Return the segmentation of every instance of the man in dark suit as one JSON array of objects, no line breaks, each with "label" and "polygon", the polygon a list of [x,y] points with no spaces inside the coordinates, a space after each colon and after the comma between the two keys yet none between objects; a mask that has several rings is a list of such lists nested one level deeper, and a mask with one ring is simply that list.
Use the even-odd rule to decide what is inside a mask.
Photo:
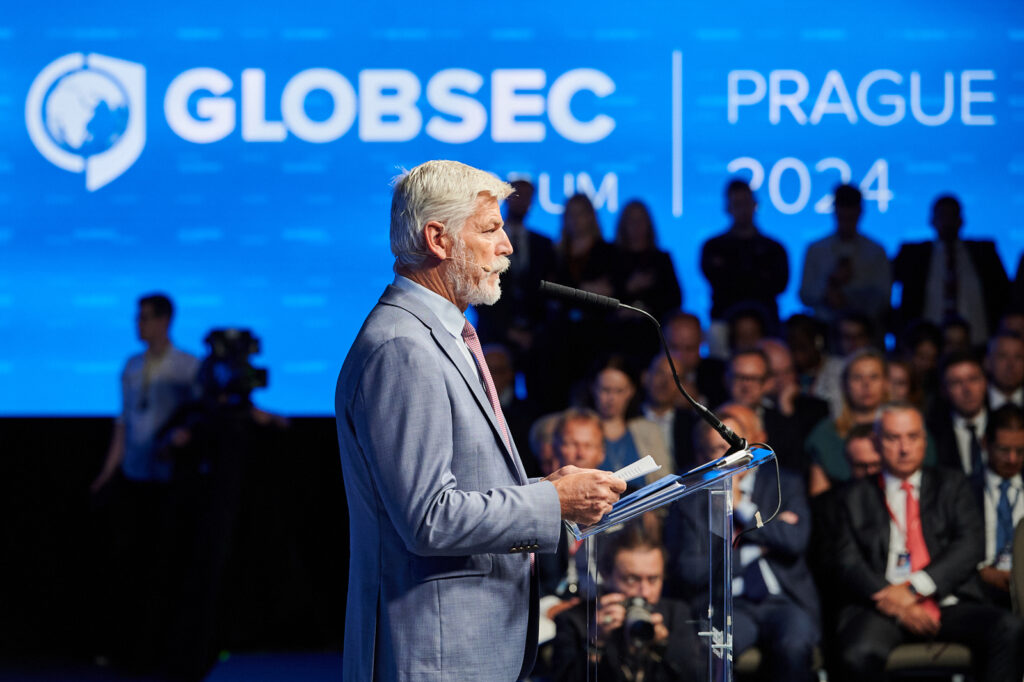
[{"label": "man in dark suit", "polygon": [[758,346],[765,354],[769,362],[769,377],[765,387],[765,395],[769,402],[785,416],[793,418],[797,424],[801,444],[809,434],[818,423],[829,416],[829,405],[827,401],[803,391],[798,383],[792,355],[788,346],[779,339],[769,338],[760,341]]},{"label": "man in dark suit", "polygon": [[984,522],[985,542],[985,558],[979,573],[989,599],[996,605],[1007,609],[1011,608],[1010,581],[1014,549],[1014,529],[1024,516],[1024,485],[1021,474],[1024,463],[1024,411],[1011,403],[991,412],[986,431],[985,443],[988,459],[983,475],[973,477],[972,482]]},{"label": "man in dark suit", "polygon": [[[815,587],[804,557],[811,529],[811,521],[803,484],[798,476],[783,470],[780,479],[782,507],[776,520],[743,536],[733,558],[733,647],[734,657],[757,643],[766,656],[765,677],[772,680],[802,681],[810,679],[812,653],[819,639],[819,608]],[[707,499],[695,494],[670,507],[664,535],[670,559],[670,580],[698,610],[708,603],[708,566]],[[758,510],[764,516],[769,515],[780,501],[773,469],[751,471],[733,476],[734,521],[739,529],[753,527]],[[719,409],[718,414],[724,423],[751,442],[761,441],[765,435],[756,415],[746,407],[731,403]],[[716,432],[700,421],[695,430],[695,444],[702,462],[710,461],[724,454],[728,447]]]},{"label": "man in dark suit", "polygon": [[1018,682],[1024,669],[1021,658],[1024,623],[1009,613],[983,603],[975,571],[983,555],[983,526],[967,481],[961,473],[944,468],[922,469],[927,441],[923,419],[915,407],[895,404],[884,407],[876,424],[876,441],[883,460],[883,474],[852,482],[840,501],[841,518],[836,565],[838,579],[848,587],[849,599],[838,615],[837,641],[841,644],[841,672],[848,681],[874,679],[882,676],[890,650],[906,641],[936,639],[963,643],[971,649],[978,680]]},{"label": "man in dark suit", "polygon": [[969,352],[951,354],[942,362],[941,377],[945,400],[939,401],[931,411],[927,420],[928,431],[934,437],[938,465],[959,470],[967,475],[983,470],[984,458],[982,443],[987,423],[988,413],[986,405],[986,379],[980,360]]},{"label": "man in dark suit", "polygon": [[668,347],[676,362],[681,381],[694,398],[711,405],[718,405],[728,399],[722,380],[726,364],[719,358],[701,357],[700,350],[704,339],[700,321],[695,315],[680,310],[667,315],[662,322],[662,326]]},{"label": "man in dark suit", "polygon": [[945,195],[937,198],[932,207],[931,224],[938,234],[935,241],[903,244],[893,262],[893,280],[902,284],[902,298],[897,317],[899,330],[912,320],[923,318],[940,325],[947,317],[958,315],[970,323],[973,345],[983,344],[996,327],[1009,299],[1009,280],[993,241],[961,241],[959,235],[963,222],[960,202],[955,196]]}]

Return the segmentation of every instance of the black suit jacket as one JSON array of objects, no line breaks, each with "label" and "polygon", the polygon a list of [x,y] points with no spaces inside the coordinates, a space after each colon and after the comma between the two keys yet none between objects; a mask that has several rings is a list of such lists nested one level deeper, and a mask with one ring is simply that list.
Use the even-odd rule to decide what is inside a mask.
[{"label": "black suit jacket", "polygon": [[[643,668],[644,679],[653,682],[665,682],[683,680],[697,680],[703,677],[704,659],[692,620],[689,606],[683,601],[662,597],[652,610],[662,615],[669,634],[667,643],[656,651],[660,660],[648,659],[645,664],[639,665],[630,660],[627,646],[621,629],[613,633],[602,652],[597,671],[597,680],[625,680],[620,667],[625,665],[634,671]],[[581,603],[556,617],[556,633],[553,650],[552,679],[562,682],[584,682],[589,679],[587,674],[588,648],[588,632],[586,604]]]},{"label": "black suit jacket", "polygon": [[[953,425],[952,411],[947,401],[939,401],[929,413],[926,422],[929,435],[934,441],[936,456],[936,463],[940,466],[956,470],[966,475]],[[979,433],[977,437],[981,438],[984,435]],[[968,459],[970,453],[965,453]]]},{"label": "black suit jacket", "polygon": [[[897,312],[898,332],[911,320],[922,317],[927,293],[928,275],[935,241],[903,244],[893,262],[893,280],[903,285],[901,305]],[[993,241],[963,241],[980,282],[988,326],[986,333],[990,334],[996,329],[997,323],[1008,303],[1010,290],[1009,280]]]},{"label": "black suit jacket", "polygon": [[[791,511],[798,516],[798,524],[791,524],[777,519],[746,535],[746,539],[768,549],[764,557],[783,590],[783,595],[801,607],[818,623],[820,609],[816,591],[805,557],[811,530],[810,512],[802,479],[796,474],[783,470],[780,479],[782,502],[780,512]],[[708,557],[708,522],[706,497],[702,494],[689,496],[670,507],[664,534],[669,560],[671,578],[696,605],[705,604],[709,576]],[[758,471],[751,497],[766,519],[775,508],[779,499],[773,467],[766,467]],[[733,558],[734,573],[739,573],[739,561]]]},{"label": "black suit jacket", "polygon": [[[923,535],[931,560],[925,571],[935,582],[937,589],[935,596],[938,601],[951,594],[963,599],[982,601],[982,596],[975,570],[984,553],[984,532],[983,523],[968,482],[962,473],[950,469],[924,467],[922,477],[919,503]],[[841,522],[837,538],[836,563],[837,578],[848,588],[848,597],[857,603],[874,607],[870,596],[887,585],[886,574],[890,536],[890,519],[879,477],[871,477],[852,482],[839,501]]]}]

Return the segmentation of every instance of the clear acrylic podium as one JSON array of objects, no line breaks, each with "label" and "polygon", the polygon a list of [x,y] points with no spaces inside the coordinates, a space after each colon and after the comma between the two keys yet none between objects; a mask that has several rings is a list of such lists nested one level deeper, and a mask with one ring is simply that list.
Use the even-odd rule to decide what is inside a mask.
[{"label": "clear acrylic podium", "polygon": [[[762,466],[776,458],[772,450],[754,447],[729,457],[725,463],[704,465],[677,477],[665,477],[671,481],[647,496],[648,503],[635,504],[642,498],[635,497],[616,511],[594,526],[584,527],[568,524],[573,536],[585,542],[580,549],[586,552],[587,618],[589,633],[587,675],[588,681],[598,681],[602,651],[598,648],[596,616],[600,597],[607,592],[599,567],[603,546],[630,524],[644,523],[643,515],[649,512],[666,518],[664,544],[675,556],[668,557],[665,578],[666,585],[678,578],[669,571],[683,572],[690,585],[707,585],[696,602],[688,598],[695,619],[687,625],[694,628],[700,645],[695,655],[704,660],[697,665],[700,676],[715,682],[732,681],[732,597],[733,527],[732,478],[738,473]],[[685,537],[686,547],[679,546],[680,537]],[[766,469],[763,475],[774,475],[775,471]]]}]

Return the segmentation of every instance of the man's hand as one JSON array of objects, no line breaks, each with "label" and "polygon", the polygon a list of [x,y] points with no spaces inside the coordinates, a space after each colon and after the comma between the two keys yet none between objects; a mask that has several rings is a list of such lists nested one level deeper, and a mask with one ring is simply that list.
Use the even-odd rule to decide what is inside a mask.
[{"label": "man's hand", "polygon": [[1010,572],[998,569],[993,566],[986,566],[979,570],[980,577],[988,584],[997,589],[1007,592],[1009,591],[1010,577]]},{"label": "man's hand", "polygon": [[552,482],[552,483],[568,475],[581,473],[587,470],[571,465],[566,465],[556,470],[544,478],[543,480]]},{"label": "man's hand", "polygon": [[[614,477],[611,473],[597,470],[579,469],[575,472],[564,474],[552,480],[559,497],[562,518],[569,521],[589,525],[594,524],[610,511],[622,492],[626,489],[626,482]],[[551,475],[556,476],[567,466]]]},{"label": "man's hand", "polygon": [[878,610],[887,615],[897,617],[902,610],[917,604],[918,596],[909,589],[909,583],[890,584],[872,595]]},{"label": "man's hand", "polygon": [[598,630],[597,637],[599,642],[606,642],[612,632],[622,627],[625,619],[625,596],[619,593],[609,593],[602,596],[598,601],[599,606],[596,616]]},{"label": "man's hand", "polygon": [[939,621],[934,618],[922,605],[916,603],[903,609],[896,615],[897,620],[899,624],[914,634],[921,636],[933,636],[937,634],[940,626]]},{"label": "man's hand", "polygon": [[654,638],[653,642],[656,644],[663,644],[667,642],[670,633],[664,623],[664,618],[661,613],[652,612],[651,617],[651,622],[654,627]]}]

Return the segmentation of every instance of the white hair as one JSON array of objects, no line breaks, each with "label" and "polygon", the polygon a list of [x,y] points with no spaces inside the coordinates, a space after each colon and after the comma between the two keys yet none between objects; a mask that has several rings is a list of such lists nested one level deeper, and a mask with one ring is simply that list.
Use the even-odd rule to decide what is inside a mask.
[{"label": "white hair", "polygon": [[468,218],[476,212],[480,194],[487,194],[500,201],[512,194],[513,188],[492,174],[455,161],[445,160],[432,160],[419,165],[395,179],[391,211],[390,234],[390,248],[396,259],[395,267],[419,268],[428,258],[423,228],[430,220],[444,224],[444,234],[457,237]]}]

